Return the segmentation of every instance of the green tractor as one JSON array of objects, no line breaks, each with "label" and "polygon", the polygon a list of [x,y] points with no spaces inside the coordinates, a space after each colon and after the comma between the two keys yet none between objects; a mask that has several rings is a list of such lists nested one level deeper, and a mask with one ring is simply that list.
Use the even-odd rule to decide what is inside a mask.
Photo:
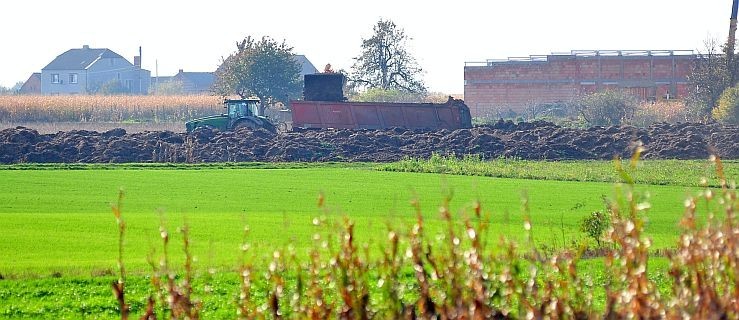
[{"label": "green tractor", "polygon": [[228,99],[224,100],[224,105],[227,110],[226,114],[215,115],[194,119],[185,123],[188,134],[199,127],[206,127],[218,129],[222,131],[235,130],[245,127],[253,129],[263,128],[273,133],[277,132],[276,128],[272,122],[266,117],[260,114],[259,109],[260,100],[257,98],[251,98],[247,99]]}]

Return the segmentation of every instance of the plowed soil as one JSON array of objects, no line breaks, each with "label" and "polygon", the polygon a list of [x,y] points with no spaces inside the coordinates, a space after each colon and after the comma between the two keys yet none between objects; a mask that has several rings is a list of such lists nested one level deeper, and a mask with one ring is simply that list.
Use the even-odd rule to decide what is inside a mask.
[{"label": "plowed soil", "polygon": [[704,159],[714,153],[725,159],[739,159],[739,127],[716,124],[683,123],[675,124],[655,124],[645,128],[627,126],[595,127],[584,129],[565,128],[546,122],[513,123],[501,121],[493,125],[475,127],[470,129],[427,131],[396,128],[385,130],[320,130],[272,134],[263,130],[242,129],[236,132],[220,132],[216,130],[200,129],[190,134],[165,131],[134,133],[129,134],[123,129],[115,129],[101,133],[93,131],[75,130],[53,134],[40,134],[31,128],[19,127],[0,131],[0,163],[65,163],[154,162],[299,161],[364,161],[383,162],[400,160],[405,157],[427,158],[433,153],[458,155],[478,154],[485,158],[510,157],[539,160],[590,159],[611,159],[615,156],[630,157],[635,146],[640,143],[646,150],[642,155],[649,159]]}]

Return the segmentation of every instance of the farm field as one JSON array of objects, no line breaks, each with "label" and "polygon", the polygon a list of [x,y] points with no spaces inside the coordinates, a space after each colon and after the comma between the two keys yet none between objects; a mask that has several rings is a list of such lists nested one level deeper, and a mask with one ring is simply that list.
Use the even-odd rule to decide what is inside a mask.
[{"label": "farm field", "polygon": [[[374,238],[383,237],[386,223],[413,223],[413,211],[408,202],[416,194],[431,225],[439,218],[436,212],[445,194],[451,190],[455,196],[449,206],[456,212],[470,206],[476,198],[495,216],[491,233],[506,235],[519,240],[523,217],[521,210],[521,191],[526,190],[529,199],[532,224],[542,233],[536,238],[553,246],[565,244],[582,236],[578,230],[579,221],[588,213],[605,208],[602,197],[612,195],[612,183],[554,181],[458,176],[421,173],[380,172],[364,169],[340,168],[270,169],[206,169],[195,170],[0,170],[0,189],[11,191],[0,194],[0,229],[5,230],[0,237],[0,255],[15,257],[0,263],[0,272],[7,276],[15,274],[86,274],[111,268],[114,264],[117,233],[110,207],[116,200],[119,188],[125,191],[123,210],[128,225],[126,247],[129,269],[143,271],[147,268],[145,256],[156,245],[161,211],[173,229],[181,225],[185,216],[191,226],[194,250],[201,257],[210,256],[215,265],[232,265],[234,252],[242,238],[241,230],[246,223],[251,229],[250,237],[257,251],[268,256],[275,247],[293,244],[299,250],[308,248],[313,230],[311,222],[314,217],[328,215],[337,219],[345,214],[356,222],[359,242],[372,242]],[[674,243],[684,197],[697,189],[681,186],[648,186],[652,204],[647,231],[658,249]],[[322,191],[329,209],[327,213],[317,209],[316,202]]]},{"label": "farm field", "polygon": [[51,96],[33,95],[31,96],[0,96],[0,123],[13,123],[78,122],[82,123],[97,122],[181,122],[194,117],[221,112],[222,108],[222,98],[217,96],[205,95],[147,96],[111,96],[89,95],[65,95]]},{"label": "farm field", "polygon": [[[579,228],[580,220],[592,211],[604,209],[603,197],[613,196],[614,184],[610,182],[570,181],[553,173],[564,170],[533,170],[529,179],[505,178],[518,175],[511,169],[493,177],[413,172],[393,172],[392,165],[358,164],[295,164],[122,165],[16,165],[0,167],[0,252],[0,271],[0,317],[42,318],[50,315],[76,318],[81,315],[117,316],[116,303],[108,284],[115,279],[118,233],[110,205],[116,202],[119,188],[125,192],[122,208],[127,227],[124,258],[130,277],[130,292],[135,310],[141,310],[150,288],[146,276],[150,269],[146,259],[152,250],[162,252],[159,227],[162,215],[173,239],[170,250],[173,265],[180,265],[183,258],[177,229],[187,219],[196,269],[200,277],[195,283],[196,293],[206,297],[204,313],[221,319],[233,315],[234,295],[238,292],[238,278],[231,272],[238,264],[244,224],[249,226],[248,238],[253,261],[268,261],[276,249],[294,247],[298,257],[304,257],[315,243],[311,238],[315,232],[329,234],[339,229],[330,222],[339,223],[344,215],[354,221],[356,242],[370,244],[371,254],[379,254],[378,243],[385,243],[388,223],[395,230],[409,230],[415,220],[409,200],[418,197],[426,223],[427,234],[434,235],[443,232],[446,221],[441,218],[438,209],[446,194],[454,194],[449,206],[453,213],[470,212],[474,200],[479,200],[484,211],[491,213],[491,223],[486,236],[496,240],[501,235],[525,244],[521,199],[524,189],[527,196],[535,246],[557,250],[586,238]],[[672,180],[639,175],[637,180],[661,185],[638,184],[637,190],[649,192],[651,207],[647,214],[646,235],[653,240],[653,249],[673,248],[679,234],[678,222],[684,210],[683,200],[702,189],[695,184],[707,171],[691,170]],[[708,167],[697,161],[642,162],[654,172],[676,172],[684,168]],[[608,176],[611,162],[572,162],[567,166],[601,172],[588,177]],[[667,262],[657,256],[650,265],[655,281],[664,284]],[[602,258],[583,262],[584,268],[591,271],[597,285],[603,282]],[[735,179],[737,162],[725,162],[729,180]],[[537,165],[545,168],[547,163],[510,161],[509,166]],[[315,217],[325,217],[328,222],[317,227],[312,224]],[[325,208],[317,207],[319,194],[323,195]],[[208,293],[201,291],[206,284],[216,291]],[[447,162],[447,168],[464,164]],[[204,271],[212,268],[217,271],[213,275]]]}]

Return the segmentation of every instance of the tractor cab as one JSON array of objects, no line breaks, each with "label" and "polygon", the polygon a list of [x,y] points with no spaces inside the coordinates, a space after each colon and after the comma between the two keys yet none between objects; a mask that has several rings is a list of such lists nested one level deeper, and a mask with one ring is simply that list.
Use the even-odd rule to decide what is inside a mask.
[{"label": "tractor cab", "polygon": [[225,105],[229,119],[236,120],[247,117],[261,116],[259,113],[259,107],[260,99],[246,99],[242,100],[240,99],[236,100],[228,99],[225,101]]}]

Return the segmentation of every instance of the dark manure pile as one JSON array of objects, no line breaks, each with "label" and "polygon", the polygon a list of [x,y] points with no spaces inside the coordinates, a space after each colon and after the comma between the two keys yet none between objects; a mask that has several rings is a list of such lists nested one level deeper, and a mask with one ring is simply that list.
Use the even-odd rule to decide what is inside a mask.
[{"label": "dark manure pile", "polygon": [[18,127],[0,131],[0,163],[54,163],[193,162],[261,161],[272,162],[303,161],[313,162],[330,161],[354,161],[385,162],[401,160],[405,157],[428,158],[434,153],[461,156],[474,153],[485,158],[511,157],[535,160],[563,160],[612,159],[616,157],[629,157],[636,145],[641,144],[646,150],[642,155],[648,159],[704,159],[713,153],[724,159],[739,159],[739,127],[717,124],[682,123],[674,124],[660,123],[643,128],[628,126],[595,127],[584,129],[565,128],[548,122],[529,122],[517,123],[500,121],[492,125],[475,127],[470,129],[427,131],[397,128],[382,130],[312,130],[275,134],[262,130],[242,129],[236,132],[223,132],[203,128],[189,134],[166,131],[131,133],[118,129],[102,132],[75,130],[53,134],[40,134],[33,129]]}]

